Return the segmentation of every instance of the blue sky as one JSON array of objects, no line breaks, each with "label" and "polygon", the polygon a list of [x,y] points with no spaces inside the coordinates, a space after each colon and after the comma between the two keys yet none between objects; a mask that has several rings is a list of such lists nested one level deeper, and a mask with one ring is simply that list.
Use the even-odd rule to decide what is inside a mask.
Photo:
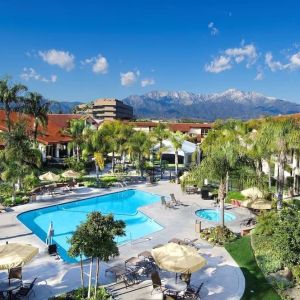
[{"label": "blue sky", "polygon": [[140,94],[153,90],[185,90],[197,93],[219,92],[231,88],[235,88],[247,91],[255,91],[300,103],[300,4],[295,1],[242,0],[220,1],[159,0],[119,1],[71,1],[1,0],[0,5],[0,75],[8,74],[12,76],[14,81],[25,83],[31,90],[37,91],[51,99],[73,101],[88,101],[100,97],[110,97],[123,98],[131,94]]}]

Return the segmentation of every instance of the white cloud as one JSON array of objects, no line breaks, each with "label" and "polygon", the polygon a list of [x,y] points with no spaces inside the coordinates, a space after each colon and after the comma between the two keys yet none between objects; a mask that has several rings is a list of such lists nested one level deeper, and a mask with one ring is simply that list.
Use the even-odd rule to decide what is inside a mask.
[{"label": "white cloud", "polygon": [[154,85],[155,84],[155,80],[151,78],[146,78],[142,80],[141,81],[141,86],[144,87],[151,85]]},{"label": "white cloud", "polygon": [[256,62],[258,56],[257,54],[256,47],[252,44],[245,45],[242,41],[241,47],[235,48],[229,48],[221,52],[219,56],[214,58],[210,63],[205,65],[205,69],[207,72],[218,73],[228,70],[232,68],[234,63],[239,64],[244,61],[246,61],[246,67],[249,68]]},{"label": "white cloud", "polygon": [[274,72],[288,69],[293,70],[300,68],[300,50],[299,52],[292,54],[289,58],[289,62],[285,64],[279,61],[274,60],[271,52],[266,53],[265,58],[265,62],[272,72]]},{"label": "white cloud", "polygon": [[257,73],[254,79],[254,80],[259,81],[264,79],[264,74],[261,68],[258,68]]},{"label": "white cloud", "polygon": [[48,78],[42,76],[35,71],[35,69],[31,68],[25,68],[27,67],[23,68],[23,72],[20,75],[21,78],[26,81],[33,80],[41,81],[47,83],[54,83],[57,81],[57,77],[56,75],[52,75]]},{"label": "white cloud", "polygon": [[92,69],[94,73],[99,73],[104,74],[108,72],[109,64],[106,58],[100,54],[98,56],[86,59],[83,61],[81,61],[82,66],[83,65],[90,64],[92,65]]},{"label": "white cloud", "polygon": [[38,53],[41,58],[46,62],[51,65],[56,65],[65,70],[69,71],[73,69],[75,65],[74,63],[75,57],[74,55],[66,51],[61,51],[53,49],[46,51],[39,51]]},{"label": "white cloud", "polygon": [[122,87],[123,86],[130,86],[136,83],[138,76],[139,78],[140,72],[138,71],[135,72],[129,71],[125,73],[120,73],[120,78]]},{"label": "white cloud", "polygon": [[218,35],[219,31],[218,28],[216,28],[215,24],[212,22],[211,21],[208,25],[208,27],[210,30],[211,35],[214,36]]},{"label": "white cloud", "polygon": [[208,72],[215,73],[219,73],[232,68],[231,62],[230,58],[222,55],[218,57],[213,59],[214,60],[209,63],[211,64],[205,65],[205,70]]}]

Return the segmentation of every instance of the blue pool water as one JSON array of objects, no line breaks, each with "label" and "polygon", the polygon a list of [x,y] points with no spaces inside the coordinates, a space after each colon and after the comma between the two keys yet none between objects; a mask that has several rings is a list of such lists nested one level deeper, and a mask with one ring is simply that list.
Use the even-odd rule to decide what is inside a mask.
[{"label": "blue pool water", "polygon": [[[195,212],[197,216],[198,216],[209,221],[217,222],[221,221],[221,211],[216,209],[200,209],[202,210],[198,210]],[[235,215],[231,213],[225,212],[224,219],[228,222],[232,221],[236,219],[236,217]]]},{"label": "blue pool water", "polygon": [[160,196],[141,191],[131,189],[124,191],[105,195],[48,207],[26,212],[19,215],[18,219],[24,224],[44,242],[46,241],[47,234],[50,222],[53,221],[54,232],[54,236],[53,240],[58,246],[59,253],[63,260],[67,262],[76,262],[76,260],[69,257],[67,253],[69,246],[66,239],[70,238],[77,225],[86,220],[87,214],[93,211],[98,211],[104,214],[112,213],[117,220],[123,220],[126,224],[126,236],[118,238],[117,243],[120,244],[125,243],[131,240],[139,238],[162,229],[160,225],[142,213],[137,208],[151,204],[160,200]]}]

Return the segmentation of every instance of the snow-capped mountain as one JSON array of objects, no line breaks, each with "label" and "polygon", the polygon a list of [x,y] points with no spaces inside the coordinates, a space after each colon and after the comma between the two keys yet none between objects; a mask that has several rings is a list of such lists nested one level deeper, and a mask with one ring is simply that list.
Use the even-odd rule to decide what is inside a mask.
[{"label": "snow-capped mountain", "polygon": [[300,105],[295,103],[279,99],[272,97],[268,97],[258,93],[241,91],[234,89],[230,89],[220,93],[206,94],[196,94],[184,91],[175,91],[171,92],[159,91],[152,91],[143,95],[132,95],[122,100],[126,103],[133,106],[135,115],[140,118],[173,119],[192,118],[210,121],[220,118],[236,118],[247,119],[270,115],[288,114],[300,112]]}]

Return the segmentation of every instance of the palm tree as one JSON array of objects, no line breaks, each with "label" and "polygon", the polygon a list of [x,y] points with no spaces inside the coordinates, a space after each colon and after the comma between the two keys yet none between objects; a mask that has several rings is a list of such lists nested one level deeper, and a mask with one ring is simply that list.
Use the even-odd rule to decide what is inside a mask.
[{"label": "palm tree", "polygon": [[27,90],[27,86],[20,84],[11,84],[8,77],[5,78],[1,80],[0,81],[0,102],[3,106],[5,111],[7,128],[8,132],[12,131],[11,130],[11,123],[10,116],[11,112],[13,109],[13,105],[18,103],[22,98],[22,94]]},{"label": "palm tree", "polygon": [[224,213],[224,201],[226,194],[226,188],[229,176],[230,173],[236,170],[238,166],[247,163],[244,147],[241,142],[240,138],[239,123],[231,120],[225,123],[217,124],[214,130],[209,132],[207,137],[202,144],[202,149],[204,153],[204,158],[201,162],[200,165],[193,169],[189,175],[183,180],[183,187],[191,182],[196,183],[201,186],[205,179],[219,182],[218,197],[221,208],[221,225],[225,226]]},{"label": "palm tree", "polygon": [[21,187],[23,179],[26,175],[32,173],[32,168],[41,166],[41,162],[42,160],[40,151],[38,149],[32,148],[32,144],[28,138],[28,134],[25,129],[26,127],[26,122],[20,121],[12,125],[10,132],[1,132],[0,139],[4,141],[6,147],[0,153],[0,163],[2,167],[2,172],[1,177],[5,180],[11,183],[13,187],[13,201],[15,201],[16,192],[15,187],[16,183],[19,183],[19,187]]},{"label": "palm tree", "polygon": [[160,123],[151,131],[151,135],[159,144],[159,149],[158,154],[160,159],[160,163],[161,177],[162,179],[162,160],[163,142],[164,140],[169,138],[170,134],[171,134],[167,127],[168,126],[164,123]]},{"label": "palm tree", "polygon": [[43,101],[43,97],[41,94],[34,92],[29,92],[26,97],[25,100],[23,111],[28,114],[32,115],[34,119],[33,130],[33,134],[34,140],[36,143],[38,132],[38,127],[41,126],[46,127],[48,120],[48,114],[50,111],[50,107],[51,103]]},{"label": "palm tree", "polygon": [[186,137],[185,135],[178,131],[176,132],[171,134],[169,138],[169,139],[173,146],[175,153],[175,170],[176,182],[178,185],[178,152],[181,148]]},{"label": "palm tree", "polygon": [[86,127],[85,120],[83,119],[73,119],[71,120],[70,121],[70,125],[68,129],[64,131],[67,134],[73,139],[70,143],[69,141],[68,147],[69,149],[73,149],[73,155],[76,156],[78,163],[80,160],[80,151],[85,141],[84,135],[84,131]]},{"label": "palm tree", "polygon": [[151,150],[153,146],[153,141],[148,134],[142,131],[135,131],[129,138],[127,145],[128,152],[132,160],[136,159],[138,168],[140,169],[141,177],[143,177],[143,173],[145,160],[146,157],[149,157]]},{"label": "palm tree", "polygon": [[268,120],[262,124],[261,131],[262,136],[272,153],[277,159],[278,170],[277,185],[277,207],[281,209],[282,203],[284,184],[284,173],[288,154],[293,150],[298,147],[299,141],[299,130],[294,120],[288,119],[280,119],[276,120],[272,119],[273,120]]}]

